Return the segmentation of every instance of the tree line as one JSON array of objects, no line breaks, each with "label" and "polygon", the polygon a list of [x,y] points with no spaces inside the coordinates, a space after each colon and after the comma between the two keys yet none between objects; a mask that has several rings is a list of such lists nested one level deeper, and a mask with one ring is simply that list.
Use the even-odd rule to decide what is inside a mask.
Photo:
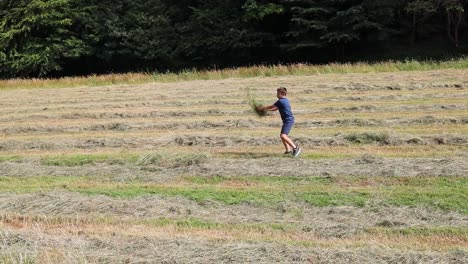
[{"label": "tree line", "polygon": [[8,0],[0,0],[0,78],[54,76],[133,71],[170,71],[188,68],[230,67],[238,65],[301,62],[321,63],[333,61],[345,61],[417,57],[428,58],[468,53],[467,20],[468,0],[214,0]]}]

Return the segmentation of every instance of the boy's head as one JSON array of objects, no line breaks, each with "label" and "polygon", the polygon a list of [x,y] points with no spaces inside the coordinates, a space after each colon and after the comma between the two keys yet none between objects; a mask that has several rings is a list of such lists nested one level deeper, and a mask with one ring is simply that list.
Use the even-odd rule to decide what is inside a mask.
[{"label": "boy's head", "polygon": [[278,98],[282,98],[287,96],[287,88],[283,87],[281,87],[277,89],[277,96]]}]

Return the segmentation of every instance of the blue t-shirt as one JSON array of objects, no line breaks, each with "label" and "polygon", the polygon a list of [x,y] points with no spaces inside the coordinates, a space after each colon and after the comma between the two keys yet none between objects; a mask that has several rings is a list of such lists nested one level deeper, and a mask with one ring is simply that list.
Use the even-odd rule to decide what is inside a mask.
[{"label": "blue t-shirt", "polygon": [[277,101],[274,104],[278,109],[282,118],[283,122],[290,121],[294,121],[294,117],[292,113],[290,104],[288,99],[286,98],[282,98]]}]

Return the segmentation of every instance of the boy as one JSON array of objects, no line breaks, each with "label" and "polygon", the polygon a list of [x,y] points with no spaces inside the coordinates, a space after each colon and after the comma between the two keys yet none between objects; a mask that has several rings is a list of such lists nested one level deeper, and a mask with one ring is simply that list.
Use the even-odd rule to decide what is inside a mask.
[{"label": "boy", "polygon": [[292,127],[294,123],[294,117],[292,113],[290,104],[288,99],[286,98],[287,94],[287,90],[284,86],[277,89],[277,96],[278,100],[274,104],[269,106],[259,107],[259,110],[262,111],[268,110],[269,111],[274,111],[279,110],[283,123],[280,135],[282,142],[286,149],[286,152],[283,154],[292,154],[295,158],[300,154],[301,148],[294,144],[294,143],[288,136]]}]

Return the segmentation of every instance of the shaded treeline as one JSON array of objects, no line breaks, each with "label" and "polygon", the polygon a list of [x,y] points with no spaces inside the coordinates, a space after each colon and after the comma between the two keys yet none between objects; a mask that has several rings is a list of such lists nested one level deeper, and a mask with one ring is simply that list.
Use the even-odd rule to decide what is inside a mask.
[{"label": "shaded treeline", "polygon": [[276,0],[272,1],[256,0],[94,0],[0,0],[0,78],[68,75],[133,71],[162,71],[189,68],[226,67],[262,63],[269,63],[349,61],[358,60],[413,58],[438,58],[467,53],[468,38],[467,21],[468,0]]}]

